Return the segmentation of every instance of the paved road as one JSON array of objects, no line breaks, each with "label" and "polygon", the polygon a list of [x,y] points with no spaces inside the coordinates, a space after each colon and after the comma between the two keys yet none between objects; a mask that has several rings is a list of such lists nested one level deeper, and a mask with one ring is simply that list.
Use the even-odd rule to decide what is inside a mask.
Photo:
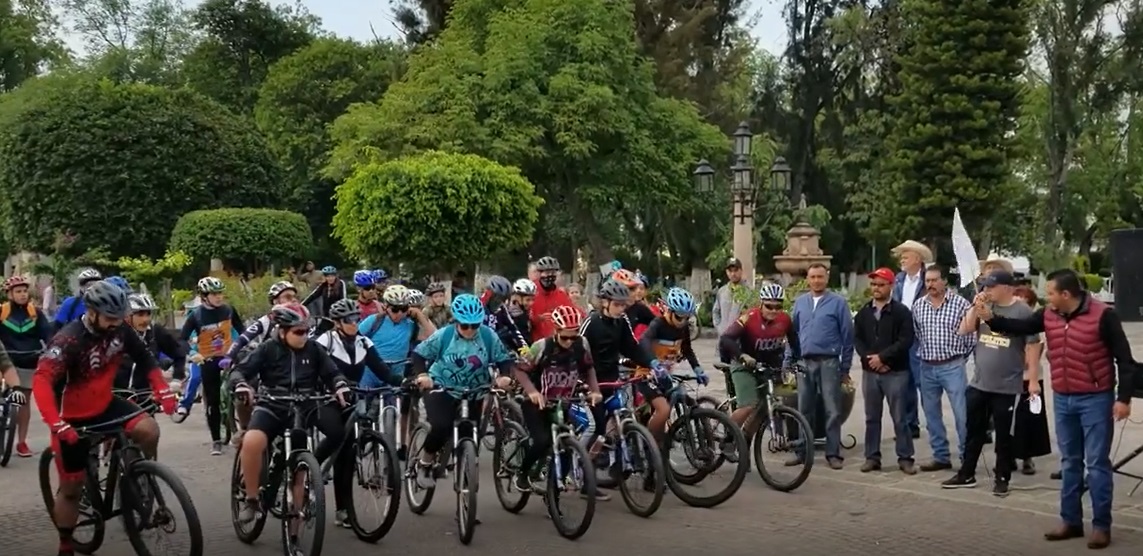
[{"label": "paved road", "polygon": [[[559,538],[536,500],[518,516],[501,511],[485,466],[480,515],[484,522],[467,552],[500,556],[542,550],[551,555],[581,555],[586,551],[616,550],[617,545],[668,555],[714,550],[742,554],[757,550],[797,551],[801,554],[907,555],[936,550],[949,555],[1025,555],[1031,553],[1068,555],[1084,549],[1083,541],[1048,543],[1040,539],[1042,531],[1057,523],[1056,487],[1045,475],[1057,465],[1049,458],[1041,458],[1041,475],[1014,479],[1018,490],[1005,500],[990,496],[987,488],[947,492],[936,485],[946,474],[923,474],[908,478],[893,472],[860,474],[860,446],[850,451],[844,470],[834,471],[818,465],[807,483],[792,495],[769,491],[753,473],[736,497],[718,508],[706,510],[687,507],[669,495],[659,513],[646,521],[628,514],[619,498],[600,504],[592,529],[576,543]],[[192,493],[205,528],[208,554],[280,555],[277,524],[271,521],[259,542],[250,547],[237,542],[231,527],[227,494],[232,452],[222,457],[210,457],[200,412],[179,427],[163,419],[162,459],[179,473]],[[54,546],[54,532],[41,505],[36,480],[36,459],[18,459],[0,473],[0,522],[3,526],[6,554],[49,554]],[[459,548],[453,518],[453,501],[441,494],[425,516],[416,516],[403,507],[393,530],[378,546],[413,555],[436,555]],[[1128,497],[1129,484],[1121,480],[1117,487],[1115,542],[1106,554],[1137,554],[1143,543],[1143,495]],[[364,548],[349,532],[330,528],[325,554]],[[109,525],[109,538],[100,554],[116,556],[132,554],[117,521]],[[1143,425],[1128,425],[1124,446],[1143,444]],[[713,361],[713,341],[699,341],[699,359]],[[863,422],[852,418],[844,430],[862,437]],[[35,448],[44,447],[45,428],[38,424],[34,430]],[[1132,334],[1143,347],[1143,329]],[[853,415],[863,415],[860,399]],[[1137,415],[1143,415],[1143,405],[1136,404]],[[709,388],[721,391],[718,381]]]}]

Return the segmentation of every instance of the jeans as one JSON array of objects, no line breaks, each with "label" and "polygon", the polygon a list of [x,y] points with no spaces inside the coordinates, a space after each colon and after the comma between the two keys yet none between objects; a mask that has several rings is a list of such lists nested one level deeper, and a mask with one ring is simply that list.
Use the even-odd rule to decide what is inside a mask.
[{"label": "jeans", "polygon": [[916,350],[916,344],[914,343],[909,350],[910,369],[908,374],[909,382],[907,390],[904,394],[905,412],[905,420],[909,428],[909,432],[920,430],[919,411],[920,367],[921,363]]},{"label": "jeans", "polygon": [[881,462],[882,423],[884,407],[887,401],[895,435],[895,450],[898,462],[912,462],[914,458],[914,445],[907,421],[905,411],[907,395],[911,387],[910,371],[896,371],[885,373],[876,373],[866,371],[863,376],[862,389],[865,411],[865,460]]},{"label": "jeans", "polygon": [[807,368],[805,374],[799,374],[797,380],[798,408],[807,418],[813,431],[819,389],[824,404],[826,440],[825,454],[827,458],[842,459],[840,451],[841,406],[842,398],[841,382],[842,376],[839,359],[835,356],[826,358],[809,358],[805,360]]},{"label": "jeans", "polygon": [[951,463],[949,442],[943,418],[941,394],[947,394],[952,408],[958,440],[958,453],[963,460],[967,435],[966,418],[966,402],[967,376],[965,359],[958,358],[950,362],[935,364],[921,362],[920,367],[921,383],[920,381],[921,403],[924,414],[934,461],[943,464]]},{"label": "jeans", "polygon": [[1110,454],[1114,431],[1112,409],[1115,400],[1113,391],[1088,394],[1066,394],[1054,393],[1054,408],[1057,439],[1062,461],[1061,473],[1062,483],[1060,494],[1060,516],[1065,524],[1078,527],[1083,525],[1082,495],[1085,465],[1087,473],[1087,482],[1092,504],[1092,528],[1104,531],[1110,531],[1112,520],[1113,483]]}]

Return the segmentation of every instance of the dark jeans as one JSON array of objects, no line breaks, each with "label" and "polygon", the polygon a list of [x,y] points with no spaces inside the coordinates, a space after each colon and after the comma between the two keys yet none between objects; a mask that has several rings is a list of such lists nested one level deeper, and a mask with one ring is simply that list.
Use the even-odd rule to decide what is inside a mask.
[{"label": "dark jeans", "polygon": [[883,373],[865,372],[862,381],[862,392],[865,410],[865,460],[881,462],[882,425],[884,406],[888,405],[895,435],[895,452],[899,462],[911,462],[914,458],[914,443],[906,417],[906,406],[908,394],[912,390],[910,372],[906,370]]},{"label": "dark jeans", "polygon": [[916,346],[916,342],[909,348],[909,358],[910,362],[909,375],[909,385],[904,397],[905,407],[905,419],[908,425],[910,434],[914,431],[920,431],[919,415],[920,413],[920,399],[919,394],[920,382],[920,360],[917,355]]},{"label": "dark jeans", "polygon": [[1111,446],[1114,432],[1112,410],[1114,402],[1114,391],[1088,394],[1066,394],[1054,393],[1054,407],[1057,439],[1062,461],[1062,484],[1060,494],[1060,514],[1063,522],[1070,526],[1081,527],[1083,523],[1082,493],[1085,467],[1087,472],[1087,481],[1092,503],[1092,528],[1109,532],[1112,522],[1113,481],[1110,458]]},{"label": "dark jeans", "polygon": [[807,417],[812,429],[817,412],[818,394],[819,390],[824,407],[826,440],[825,453],[826,458],[842,459],[840,441],[842,393],[841,384],[843,374],[837,356],[820,358],[808,357],[806,361],[806,372],[797,376],[798,410]]},{"label": "dark jeans", "polygon": [[1018,394],[1003,394],[984,392],[969,385],[965,394],[966,416],[966,436],[964,456],[959,474],[964,477],[975,476],[976,468],[988,435],[990,424],[995,423],[994,446],[996,461],[996,480],[1009,481],[1013,470],[1013,419],[1016,406],[1022,396]]}]

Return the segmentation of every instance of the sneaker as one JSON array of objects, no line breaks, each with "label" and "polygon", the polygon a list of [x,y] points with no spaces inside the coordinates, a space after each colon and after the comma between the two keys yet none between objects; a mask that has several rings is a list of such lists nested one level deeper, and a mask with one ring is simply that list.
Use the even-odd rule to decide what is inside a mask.
[{"label": "sneaker", "polygon": [[738,462],[739,457],[736,443],[730,440],[725,440],[720,443],[720,450],[725,460],[730,463],[734,464]]},{"label": "sneaker", "polygon": [[525,473],[517,473],[513,478],[513,483],[518,492],[529,493],[534,490],[532,479]]},{"label": "sneaker", "polygon": [[33,456],[33,451],[29,447],[26,442],[18,442],[15,448],[15,452],[18,457],[29,458]]},{"label": "sneaker", "polygon": [[351,528],[349,521],[348,514],[348,510],[337,510],[335,514],[335,520],[334,522],[335,526],[343,528]]},{"label": "sneaker", "polygon": [[1021,473],[1025,475],[1035,475],[1036,471],[1035,465],[1032,459],[1024,459],[1022,463]]},{"label": "sneaker", "polygon": [[423,462],[418,462],[418,466],[416,480],[417,486],[423,489],[433,489],[436,485],[436,479],[435,475],[434,464],[429,463]]},{"label": "sneaker", "polygon": [[172,420],[176,423],[180,424],[185,421],[189,414],[189,408],[183,406],[179,406],[176,410],[175,414],[172,416]]},{"label": "sneaker", "polygon": [[920,465],[919,468],[921,472],[931,472],[947,470],[952,470],[952,464],[948,462],[944,462],[933,460]]},{"label": "sneaker", "polygon": [[260,518],[261,516],[261,510],[259,502],[255,499],[247,499],[243,503],[238,515],[238,519],[239,523],[250,523]]},{"label": "sneaker", "polygon": [[947,489],[973,488],[978,484],[974,476],[965,477],[958,473],[951,478],[942,482],[940,488]]},{"label": "sneaker", "polygon": [[1009,494],[1009,481],[1005,480],[997,479],[994,482],[992,493],[994,496],[1001,497],[1007,497]]},{"label": "sneaker", "polygon": [[212,441],[211,456],[220,456],[222,453],[222,441]]}]

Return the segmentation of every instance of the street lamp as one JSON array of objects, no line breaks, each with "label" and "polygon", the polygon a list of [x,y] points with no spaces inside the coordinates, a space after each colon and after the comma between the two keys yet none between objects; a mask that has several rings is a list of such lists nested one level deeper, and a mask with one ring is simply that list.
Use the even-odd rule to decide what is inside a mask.
[{"label": "street lamp", "polygon": [[745,225],[749,219],[752,228],[753,211],[755,202],[753,173],[753,169],[746,154],[739,153],[731,169],[733,178],[731,187],[734,203],[734,215],[739,225]]},{"label": "street lamp", "polygon": [[701,159],[693,174],[695,182],[696,191],[703,194],[713,192],[714,184],[713,186],[715,172],[706,159]]},{"label": "street lamp", "polygon": [[745,155],[748,159],[752,152],[752,139],[753,135],[748,126],[747,121],[741,121],[733,135],[734,139],[734,153],[737,155]]},{"label": "street lamp", "polygon": [[790,178],[791,174],[791,170],[784,157],[778,156],[775,159],[771,167],[770,174],[771,188],[776,191],[781,192],[785,192],[788,196],[791,189],[791,183]]}]

